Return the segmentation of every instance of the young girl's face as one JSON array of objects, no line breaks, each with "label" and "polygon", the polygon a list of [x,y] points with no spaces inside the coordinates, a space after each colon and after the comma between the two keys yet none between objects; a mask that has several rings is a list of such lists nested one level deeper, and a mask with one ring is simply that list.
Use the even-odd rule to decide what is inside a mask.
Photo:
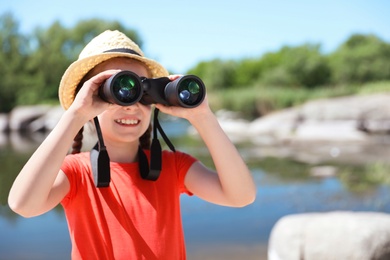
[{"label": "young girl's face", "polygon": [[[121,106],[113,104],[106,111],[99,115],[100,126],[106,143],[117,146],[124,145],[128,146],[128,142],[138,146],[139,142],[139,138],[143,135],[150,125],[151,113],[151,106],[146,106],[139,103],[129,106]],[[144,65],[137,61],[126,58],[114,58],[98,65],[93,69],[92,73],[95,75],[100,72],[112,69],[129,70],[141,77],[148,77],[148,72]]]}]

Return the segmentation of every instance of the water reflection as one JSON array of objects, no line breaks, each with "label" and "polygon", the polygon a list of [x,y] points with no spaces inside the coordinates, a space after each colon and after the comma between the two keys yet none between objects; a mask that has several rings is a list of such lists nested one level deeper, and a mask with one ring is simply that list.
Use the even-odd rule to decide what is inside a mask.
[{"label": "water reflection", "polygon": [[[349,150],[361,157],[370,158],[370,160],[350,161],[344,162],[340,161],[341,153],[345,156],[348,149],[338,144],[338,157],[331,156],[336,153],[325,152],[321,160],[312,160],[312,165],[301,159],[310,155],[310,149],[316,151],[310,156],[318,155],[320,151],[327,151],[335,145],[311,147],[288,150],[292,147],[255,147],[250,144],[239,145],[240,151],[250,167],[257,185],[258,197],[252,205],[242,209],[234,209],[213,205],[194,197],[182,196],[182,213],[189,259],[199,251],[206,252],[223,247],[225,252],[244,249],[249,254],[243,259],[259,259],[247,257],[251,255],[264,255],[268,237],[273,226],[279,218],[288,214],[304,212],[342,210],[390,212],[390,176],[389,178],[390,166],[382,158],[372,159],[378,150],[388,154],[388,148],[382,145],[372,149],[370,155],[365,155],[367,147],[357,149],[350,146]],[[45,136],[45,134],[29,135],[19,135],[14,133],[8,136],[0,134],[0,231],[0,259],[54,259],[69,259],[70,245],[66,222],[61,206],[39,217],[30,219],[20,218],[7,207],[7,198],[9,190],[17,174]],[[203,144],[196,138],[185,135],[187,124],[181,121],[163,123],[164,128],[177,149],[193,154],[207,165],[212,166],[212,162]],[[329,166],[333,173],[325,177],[313,176],[313,167]]]}]

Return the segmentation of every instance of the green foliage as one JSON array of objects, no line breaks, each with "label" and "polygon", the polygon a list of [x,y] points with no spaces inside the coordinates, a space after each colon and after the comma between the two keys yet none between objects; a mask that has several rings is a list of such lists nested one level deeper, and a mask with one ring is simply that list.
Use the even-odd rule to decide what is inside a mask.
[{"label": "green foliage", "polygon": [[11,14],[5,14],[0,17],[0,70],[1,74],[0,87],[0,111],[7,112],[11,110],[15,104],[18,89],[21,86],[26,86],[27,82],[23,75],[24,65],[28,57],[28,45],[25,37],[19,33],[19,25],[12,16]]},{"label": "green foliage", "polygon": [[[198,75],[205,82],[212,106],[217,109],[224,108],[240,111],[249,117],[254,117],[265,114],[273,110],[297,105],[310,99],[390,90],[390,44],[373,35],[363,35],[357,34],[352,36],[331,54],[323,55],[318,44],[306,44],[294,47],[286,46],[277,51],[267,53],[260,57],[255,57],[238,60],[226,60],[216,59],[201,62],[186,73]],[[83,47],[94,37],[106,29],[121,30],[141,46],[141,39],[135,31],[125,27],[119,22],[94,19],[80,21],[72,28],[67,28],[57,21],[47,28],[37,28],[29,35],[23,35],[19,30],[19,24],[12,15],[7,13],[0,16],[0,69],[2,77],[0,84],[0,112],[8,112],[17,105],[58,102],[57,93],[60,80],[65,70],[78,56]]]},{"label": "green foliage", "polygon": [[219,60],[214,60],[207,62],[202,62],[188,72],[196,74],[205,79],[206,85],[211,89],[242,88],[256,85],[286,87],[303,88],[313,89],[322,86],[363,83],[386,80],[390,80],[390,44],[385,42],[373,35],[361,35],[357,34],[352,36],[333,53],[326,55],[322,54],[320,50],[320,45],[316,44],[306,44],[301,46],[293,47],[286,46],[275,52],[269,52],[258,58],[244,59],[236,62]]},{"label": "green foliage", "polygon": [[277,86],[273,87],[269,86],[267,87],[259,85],[243,88],[233,88],[222,91],[209,90],[209,96],[210,102],[214,110],[224,109],[241,112],[244,117],[251,119],[264,115],[273,111],[299,105],[310,100],[316,99],[337,97],[349,95],[362,95],[376,93],[390,92],[390,81],[384,81],[380,82],[373,82],[365,84],[344,84],[336,86],[321,86],[313,89]]},{"label": "green foliage", "polygon": [[383,185],[390,186],[390,175],[388,174],[390,169],[390,165],[386,163],[380,162],[375,162],[367,164],[363,167],[359,166],[345,166],[341,168],[340,175],[340,179],[343,184],[350,190],[356,192],[361,192],[369,190],[373,190],[376,186]]},{"label": "green foliage", "polygon": [[357,34],[352,36],[333,53],[329,57],[329,62],[331,66],[333,82],[337,84],[342,83],[363,83],[373,81],[387,80],[390,79],[390,45],[373,35],[363,35]]},{"label": "green foliage", "polygon": [[310,92],[303,88],[296,89],[289,87],[271,87],[267,88],[261,87],[249,87],[247,88],[231,89],[220,92],[214,92],[210,93],[212,103],[215,110],[224,109],[241,112],[244,117],[250,119],[267,114],[272,111],[301,104],[310,98],[310,95],[314,92]]},{"label": "green foliage", "polygon": [[[232,61],[225,62],[221,60],[214,60],[210,62],[202,62],[194,69],[189,71],[207,80],[205,82],[214,108],[219,109],[223,108],[241,112],[249,118],[260,116],[275,110],[301,104],[311,99],[335,97],[346,95],[385,92],[390,91],[390,45],[376,37],[371,35],[353,35],[333,53],[326,55],[321,54],[319,45],[312,45],[308,44],[296,47],[285,46],[276,52],[269,52],[259,58],[245,59],[232,63]],[[225,84],[221,86],[220,82],[224,82],[226,78]],[[230,70],[222,70],[228,66]],[[232,83],[227,85],[226,81]]]},{"label": "green foliage", "polygon": [[268,85],[291,86],[302,86],[308,88],[312,88],[317,86],[326,84],[329,82],[330,70],[325,57],[321,55],[319,45],[304,45],[297,47],[284,47],[278,52],[265,55],[263,59],[264,63],[263,67],[264,75],[261,80],[263,84]]},{"label": "green foliage", "polygon": [[83,47],[93,38],[105,30],[109,29],[114,30],[119,30],[125,33],[141,46],[141,40],[137,33],[133,30],[129,30],[116,21],[106,21],[98,19],[93,19],[79,22],[72,28],[66,28],[59,22],[55,22],[47,28],[36,28],[32,34],[27,36],[20,33],[18,24],[11,14],[0,15],[0,39],[1,43],[0,66],[0,70],[2,74],[2,79],[0,82],[0,112],[7,112],[17,105],[22,105],[54,102],[58,103],[58,89],[59,83],[64,72],[71,63],[76,60]]},{"label": "green foliage", "polygon": [[253,83],[258,81],[260,78],[262,74],[263,70],[262,65],[263,67],[263,60],[257,59],[245,59],[236,63],[236,69],[234,74],[235,76],[234,83],[234,87],[236,88],[240,88],[247,87],[253,85]]},{"label": "green foliage", "polygon": [[203,62],[199,63],[196,67],[187,72],[189,74],[193,74],[198,76],[202,79],[209,89],[218,90],[234,87],[235,72],[236,66],[235,62],[229,61],[224,61],[217,59],[207,62]]}]

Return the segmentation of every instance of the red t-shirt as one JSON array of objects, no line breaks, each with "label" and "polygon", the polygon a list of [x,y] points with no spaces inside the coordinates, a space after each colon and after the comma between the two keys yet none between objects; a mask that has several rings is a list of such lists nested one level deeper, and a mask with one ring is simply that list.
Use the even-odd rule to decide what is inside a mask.
[{"label": "red t-shirt", "polygon": [[[61,203],[65,209],[72,245],[72,259],[148,259],[186,259],[184,238],[181,219],[179,195],[184,192],[191,194],[184,185],[184,178],[190,166],[195,162],[195,158],[184,153],[164,151],[162,157],[162,171],[157,181],[143,180],[140,176],[137,163],[110,163],[111,171],[111,182],[108,188],[96,188],[93,179],[90,161],[90,152],[67,156],[61,168],[68,178],[70,183],[70,191]],[[150,157],[149,151],[145,151],[148,157]]]}]

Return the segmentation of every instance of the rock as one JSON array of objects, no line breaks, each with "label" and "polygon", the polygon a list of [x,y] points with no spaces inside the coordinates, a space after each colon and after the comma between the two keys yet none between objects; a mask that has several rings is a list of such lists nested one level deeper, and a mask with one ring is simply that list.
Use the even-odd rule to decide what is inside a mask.
[{"label": "rock", "polygon": [[[250,122],[242,119],[238,113],[222,110],[216,113],[221,126],[233,142],[250,142],[263,146],[318,142],[337,143],[341,142],[348,143],[368,143],[373,134],[385,136],[390,132],[390,94],[381,94],[341,97],[337,98],[314,100],[308,102],[303,105],[274,112]],[[9,115],[9,130],[14,131],[24,130],[32,132],[41,131],[50,131],[58,121],[63,112],[62,107],[41,106],[27,106],[15,108]],[[0,130],[7,129],[7,116],[3,114],[0,118]]]},{"label": "rock", "polygon": [[250,136],[250,140],[257,144],[271,144],[277,142],[283,141],[285,139],[290,139],[291,134],[294,132],[300,121],[298,111],[296,108],[292,108],[279,111],[269,114],[254,121],[249,125],[245,133]]},{"label": "rock", "polygon": [[320,121],[310,120],[306,120],[298,125],[294,133],[290,133],[293,140],[298,141],[307,141],[340,142],[338,141],[347,142],[365,142],[367,137],[366,133],[360,131],[357,127],[357,122],[353,120],[340,120],[336,121],[334,120]]},{"label": "rock", "polygon": [[358,125],[358,129],[364,132],[365,132],[373,134],[389,134],[390,132],[390,120],[388,119],[379,119],[365,118],[364,120],[360,120]]},{"label": "rock", "polygon": [[231,141],[235,143],[245,141],[247,140],[247,135],[245,134],[247,131],[249,126],[249,122],[245,120],[233,119],[219,119],[219,123],[231,140]]},{"label": "rock", "polygon": [[316,166],[311,168],[309,174],[314,177],[324,178],[333,177],[335,176],[337,172],[337,168],[333,166]]},{"label": "rock", "polygon": [[30,123],[28,127],[28,130],[32,132],[43,131],[51,131],[55,126],[64,112],[63,108],[59,106],[58,106],[50,108],[45,114],[44,114],[40,117]]},{"label": "rock", "polygon": [[380,93],[382,94],[362,95],[346,96],[333,98],[313,100],[308,102],[301,106],[300,115],[306,119],[327,121],[325,120],[363,120],[367,118],[378,119],[382,120],[385,119],[390,119],[390,94],[386,93]]},{"label": "rock", "polygon": [[300,116],[306,120],[343,122],[344,121],[353,121],[357,130],[362,130],[371,133],[385,133],[390,131],[390,94],[386,93],[380,93],[382,94],[362,95],[358,95],[310,101],[303,105],[300,111]]},{"label": "rock", "polygon": [[[239,114],[231,111],[219,110],[215,114],[221,127],[224,131],[229,137],[232,142],[235,143],[243,142],[248,140],[248,136],[247,132],[249,127],[249,122],[239,117]],[[192,126],[190,126],[187,132],[191,135],[197,135],[196,129]]]},{"label": "rock", "polygon": [[0,115],[0,132],[4,132],[8,130],[8,114],[2,113]]},{"label": "rock", "polygon": [[381,259],[385,260],[390,258],[390,214],[374,212],[355,212],[335,211],[337,212],[319,213],[311,213],[291,215],[286,216],[280,219],[273,228],[271,232],[268,251],[269,260],[331,260],[347,259],[352,260]]},{"label": "rock", "polygon": [[18,107],[12,110],[10,114],[9,121],[9,126],[11,131],[28,130],[29,126],[30,123],[46,114],[50,109],[52,107],[45,105],[40,105],[38,106],[24,106]]},{"label": "rock", "polygon": [[246,132],[250,139],[257,143],[264,144],[264,140],[270,141],[274,143],[296,142],[294,141],[305,142],[321,141],[326,142],[367,142],[370,134],[385,134],[390,133],[390,94],[385,94],[380,94],[342,97],[337,98],[313,100],[297,107],[281,110],[270,114],[255,120],[249,124],[249,128]]}]

